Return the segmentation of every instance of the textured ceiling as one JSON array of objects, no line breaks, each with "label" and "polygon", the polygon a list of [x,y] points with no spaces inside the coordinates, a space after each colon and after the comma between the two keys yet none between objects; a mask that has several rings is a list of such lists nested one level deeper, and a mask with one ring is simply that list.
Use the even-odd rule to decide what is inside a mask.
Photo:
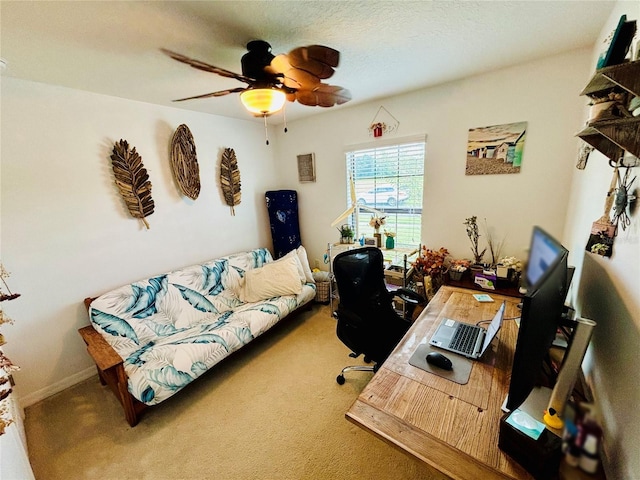
[{"label": "textured ceiling", "polygon": [[[54,1],[2,1],[0,5],[0,57],[8,63],[4,75],[152,103],[240,118],[251,118],[241,105],[237,95],[171,104],[170,100],[244,85],[238,81],[199,71],[164,56],[158,49],[164,47],[220,67],[240,73],[240,61],[248,41],[260,38],[271,43],[274,53],[284,53],[298,46],[323,44],[341,51],[341,64],[329,82],[350,89],[354,100],[340,108],[580,48],[593,46],[614,5],[611,1],[288,1],[251,2],[247,1]],[[320,107],[310,107],[289,103],[286,116],[290,120],[325,111]],[[278,123],[282,120],[278,114],[270,121]]]}]

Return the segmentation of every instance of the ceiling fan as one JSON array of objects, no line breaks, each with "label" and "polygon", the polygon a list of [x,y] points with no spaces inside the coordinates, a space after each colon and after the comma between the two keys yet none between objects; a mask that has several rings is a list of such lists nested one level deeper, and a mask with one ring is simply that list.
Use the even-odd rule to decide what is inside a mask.
[{"label": "ceiling fan", "polygon": [[255,115],[265,117],[282,109],[286,100],[299,102],[304,105],[330,107],[348,102],[351,98],[350,92],[342,87],[326,84],[321,81],[332,76],[339,62],[340,52],[327,46],[315,45],[295,48],[287,54],[281,54],[274,56],[271,52],[271,45],[264,40],[255,40],[248,43],[246,47],[248,51],[241,59],[242,75],[196,60],[166,49],[161,49],[163,53],[176,60],[201,70],[236,79],[248,85],[244,87],[238,87],[205,94],[178,99],[173,101],[181,101],[221,96],[238,92],[245,108]]}]

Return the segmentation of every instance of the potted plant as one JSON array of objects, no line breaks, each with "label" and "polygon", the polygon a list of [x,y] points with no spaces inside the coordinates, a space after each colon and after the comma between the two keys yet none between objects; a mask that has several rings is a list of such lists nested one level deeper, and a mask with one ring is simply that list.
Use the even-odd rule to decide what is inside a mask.
[{"label": "potted plant", "polygon": [[340,243],[345,244],[350,244],[354,243],[354,232],[353,228],[349,225],[345,224],[341,226],[338,229],[340,233],[341,237]]},{"label": "potted plant", "polygon": [[466,232],[469,239],[471,243],[471,249],[474,259],[474,263],[477,265],[483,265],[483,258],[486,251],[486,246],[481,252],[479,249],[479,236],[480,238],[479,229],[477,223],[477,216],[473,216],[466,219],[464,223],[466,227]]},{"label": "potted plant", "polygon": [[464,273],[470,266],[471,261],[464,259],[457,259],[452,261],[450,265],[448,270],[450,279],[456,281],[460,281]]}]

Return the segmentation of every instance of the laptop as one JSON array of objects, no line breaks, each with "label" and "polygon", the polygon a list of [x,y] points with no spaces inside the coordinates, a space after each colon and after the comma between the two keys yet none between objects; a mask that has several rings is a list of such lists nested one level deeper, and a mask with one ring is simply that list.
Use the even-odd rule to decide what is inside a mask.
[{"label": "laptop", "polygon": [[506,305],[504,301],[493,318],[489,326],[486,330],[482,327],[444,318],[435,333],[429,341],[430,345],[465,356],[472,359],[478,359],[486,352],[501,327],[503,321]]}]

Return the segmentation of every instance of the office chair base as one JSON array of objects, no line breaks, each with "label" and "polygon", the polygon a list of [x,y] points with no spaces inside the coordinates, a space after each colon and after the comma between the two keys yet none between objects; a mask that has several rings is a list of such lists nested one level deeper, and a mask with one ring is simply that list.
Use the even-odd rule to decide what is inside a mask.
[{"label": "office chair base", "polygon": [[378,369],[378,364],[371,366],[348,366],[342,369],[341,373],[337,376],[336,381],[339,385],[342,385],[346,382],[345,378],[344,373],[350,371],[364,371],[376,373]]}]

